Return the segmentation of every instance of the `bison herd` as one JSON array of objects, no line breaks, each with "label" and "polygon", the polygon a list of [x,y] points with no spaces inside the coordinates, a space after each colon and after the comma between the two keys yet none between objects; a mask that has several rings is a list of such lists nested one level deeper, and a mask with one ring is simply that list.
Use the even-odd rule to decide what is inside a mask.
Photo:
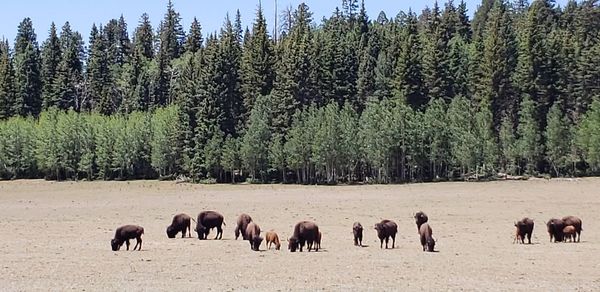
[{"label": "bison herd", "polygon": [[[566,216],[561,219],[553,218],[546,223],[548,233],[550,238],[550,242],[565,242],[568,240],[571,242],[580,242],[580,238],[582,229],[582,221],[580,218],[573,216]],[[526,236],[529,244],[531,244],[531,237],[533,232],[534,224],[533,220],[527,217],[513,224],[516,228],[515,236],[513,242],[525,244],[524,243]]]},{"label": "bison herd", "polygon": [[[268,250],[274,245],[276,250],[279,250],[281,245],[278,234],[273,230],[265,232],[265,238],[261,237],[261,229],[249,214],[242,214],[238,216],[234,232],[236,241],[241,234],[243,240],[248,240],[251,250],[258,251],[261,244],[265,239],[265,244]],[[307,251],[318,251],[321,247],[322,234],[317,224],[310,221],[301,221],[294,226],[292,234],[288,240],[288,248],[291,252],[302,251],[306,247]],[[574,216],[568,216],[561,219],[551,218],[546,224],[551,242],[579,242],[582,229],[582,220]],[[202,211],[197,217],[195,230],[199,240],[207,239],[211,229],[217,228],[215,239],[222,239],[223,230],[222,226],[226,225],[222,214],[214,211]],[[117,228],[115,235],[111,242],[112,251],[118,251],[123,244],[129,249],[131,239],[136,239],[135,249],[141,250],[144,227],[133,225],[126,225]],[[428,216],[420,210],[414,217],[423,251],[434,252],[436,241],[433,237],[432,229],[428,221]],[[391,248],[395,248],[395,241],[399,226],[393,221],[387,219],[373,225],[380,242],[380,248],[385,244],[385,249],[389,248],[389,240],[392,239]],[[178,233],[182,232],[182,238],[191,236],[191,221],[195,220],[188,215],[182,213],[174,216],[171,223],[166,230],[167,238],[175,238]],[[525,244],[525,237],[530,245],[535,221],[527,217],[514,223],[516,230],[513,242]],[[363,225],[359,222],[354,222],[352,228],[355,246],[363,246]]]}]

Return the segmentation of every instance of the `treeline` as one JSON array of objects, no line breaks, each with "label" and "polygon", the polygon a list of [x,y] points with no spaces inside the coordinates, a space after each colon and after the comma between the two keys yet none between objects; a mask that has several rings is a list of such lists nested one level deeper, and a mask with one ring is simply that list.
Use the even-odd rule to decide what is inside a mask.
[{"label": "treeline", "polygon": [[198,181],[238,181],[247,179],[258,182],[330,183],[363,181],[399,182],[461,179],[472,175],[487,176],[498,173],[563,176],[596,174],[600,160],[600,102],[600,7],[593,1],[570,2],[563,8],[548,0],[522,1],[484,0],[470,20],[464,2],[455,5],[452,1],[423,10],[419,15],[409,10],[390,18],[382,12],[376,20],[368,19],[364,5],[355,0],[344,0],[331,16],[315,26],[307,4],[284,10],[276,34],[270,35],[260,6],[251,28],[243,29],[238,12],[233,21],[227,16],[221,31],[203,36],[200,24],[195,18],[187,34],[182,27],[180,17],[170,2],[163,20],[155,31],[146,14],[142,16],[130,39],[125,18],[113,19],[105,25],[93,25],[87,47],[80,34],[64,24],[59,34],[54,24],[40,49],[30,18],[20,23],[13,48],[5,39],[0,45],[0,137],[0,174],[1,178],[96,179],[171,178],[183,175]]}]

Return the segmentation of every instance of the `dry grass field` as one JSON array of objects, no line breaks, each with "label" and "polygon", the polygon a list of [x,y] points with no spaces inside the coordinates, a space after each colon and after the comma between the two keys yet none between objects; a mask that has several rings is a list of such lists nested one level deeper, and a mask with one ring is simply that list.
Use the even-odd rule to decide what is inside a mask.
[{"label": "dry grass field", "polygon": [[[545,180],[479,183],[449,183],[373,186],[363,186],[197,185],[150,181],[116,182],[49,182],[40,180],[0,182],[0,290],[13,291],[32,290],[55,291],[224,291],[242,290],[411,291],[419,290],[552,291],[600,291],[600,178],[575,180]],[[275,229],[282,239],[288,238],[295,223],[302,220],[314,220],[323,232],[322,250],[318,252],[289,253],[285,240],[281,251],[267,250],[263,242],[260,252],[251,251],[248,242],[234,239],[235,219],[242,212],[250,214],[263,231]],[[193,238],[168,239],[165,230],[174,214],[184,212],[194,217],[202,210],[216,210],[224,215],[226,224],[223,240],[213,240],[214,230],[209,236],[211,240],[199,241],[193,231]],[[544,222],[551,218],[574,214],[583,220],[582,243],[550,243]],[[117,226],[137,223],[145,228],[143,251],[111,251],[109,243]],[[427,213],[437,242],[435,254],[422,252],[412,214],[420,209]],[[380,250],[373,224],[382,219],[392,219],[398,223],[399,229],[395,249]],[[525,216],[535,218],[533,245],[513,244],[514,222]],[[360,221],[365,228],[364,247],[354,247],[351,230],[354,221]]]}]

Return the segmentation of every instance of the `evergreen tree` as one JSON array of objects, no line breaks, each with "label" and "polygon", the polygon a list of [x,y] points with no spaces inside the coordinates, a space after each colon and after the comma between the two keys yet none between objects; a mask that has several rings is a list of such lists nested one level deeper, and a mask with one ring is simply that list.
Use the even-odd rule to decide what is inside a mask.
[{"label": "evergreen tree", "polygon": [[194,17],[188,34],[185,42],[184,49],[187,52],[191,53],[195,53],[199,51],[202,47],[203,39],[202,37],[201,26],[198,20]]},{"label": "evergreen tree", "polygon": [[80,34],[72,31],[68,22],[63,25],[60,35],[60,44],[62,55],[57,67],[56,78],[53,85],[56,96],[56,106],[60,109],[74,109],[77,111],[81,109],[81,104],[83,100],[82,84],[83,80],[83,55],[84,51],[82,38]]},{"label": "evergreen tree", "polygon": [[395,92],[396,96],[405,98],[406,102],[415,108],[419,108],[428,102],[423,89],[423,77],[421,61],[419,53],[421,50],[421,46],[417,29],[417,19],[415,14],[409,12],[408,16],[407,23],[404,29],[404,35],[395,75]]},{"label": "evergreen tree", "polygon": [[133,39],[133,50],[134,54],[138,56],[142,56],[147,59],[152,59],[154,56],[154,48],[153,44],[154,40],[154,35],[152,27],[148,16],[145,12],[141,17],[138,25],[135,31]]},{"label": "evergreen tree", "polygon": [[41,75],[43,87],[42,90],[43,108],[46,109],[53,106],[57,106],[57,101],[58,97],[55,91],[55,84],[57,81],[57,71],[59,63],[62,58],[61,44],[57,33],[55,24],[52,22],[48,38],[43,44],[41,54],[42,58]]},{"label": "evergreen tree", "polygon": [[0,120],[6,119],[14,115],[14,111],[15,106],[14,104],[15,100],[14,81],[14,72],[12,60],[9,46],[8,41],[4,40],[5,41],[0,42]]},{"label": "evergreen tree", "polygon": [[41,69],[40,58],[40,54],[36,37],[31,20],[32,19],[26,18],[19,24],[17,35],[15,42],[14,57],[15,79],[15,94],[14,113],[23,116],[31,115],[36,116],[41,112],[42,106],[42,100],[41,96],[42,82],[40,74]]},{"label": "evergreen tree", "polygon": [[116,105],[112,95],[109,91],[109,87],[111,83],[111,78],[109,68],[109,62],[107,52],[107,44],[102,25],[98,29],[94,24],[90,36],[90,46],[88,55],[86,75],[87,91],[87,98],[86,103],[81,106],[87,109],[93,109],[98,112],[104,114],[111,114],[116,110]]}]

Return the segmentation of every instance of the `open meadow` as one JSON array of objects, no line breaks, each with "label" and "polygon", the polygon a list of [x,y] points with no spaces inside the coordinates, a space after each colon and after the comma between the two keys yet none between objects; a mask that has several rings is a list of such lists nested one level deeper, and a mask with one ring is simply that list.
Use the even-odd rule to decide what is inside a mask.
[{"label": "open meadow", "polygon": [[[0,290],[87,291],[142,291],[322,290],[365,291],[397,290],[574,291],[599,291],[600,284],[600,178],[589,179],[513,181],[478,183],[448,183],[358,186],[238,185],[198,185],[151,181],[113,182],[51,182],[40,180],[24,180],[0,183]],[[165,230],[174,214],[185,212],[195,218],[201,210],[216,210],[225,216],[224,240],[213,240],[215,229],[206,241],[199,241],[192,230],[192,238],[167,239]],[[267,250],[263,242],[260,252],[251,251],[248,241],[234,240],[235,220],[240,213],[249,213],[263,231],[274,229],[283,241],[281,251]],[[289,253],[285,239],[290,237],[294,224],[302,220],[315,220],[323,234],[322,251]],[[579,216],[583,221],[582,243],[550,243],[544,222],[553,217],[560,218],[567,215]],[[138,224],[145,228],[142,251],[111,251],[110,242],[116,228],[125,224]],[[419,209],[427,213],[437,242],[435,254],[422,252],[413,216]],[[373,225],[382,219],[397,221],[399,231],[395,249],[381,250]],[[532,245],[513,244],[514,222],[527,215],[536,221]],[[367,247],[354,247],[351,229],[354,221],[360,221],[365,228],[363,242]]]}]

